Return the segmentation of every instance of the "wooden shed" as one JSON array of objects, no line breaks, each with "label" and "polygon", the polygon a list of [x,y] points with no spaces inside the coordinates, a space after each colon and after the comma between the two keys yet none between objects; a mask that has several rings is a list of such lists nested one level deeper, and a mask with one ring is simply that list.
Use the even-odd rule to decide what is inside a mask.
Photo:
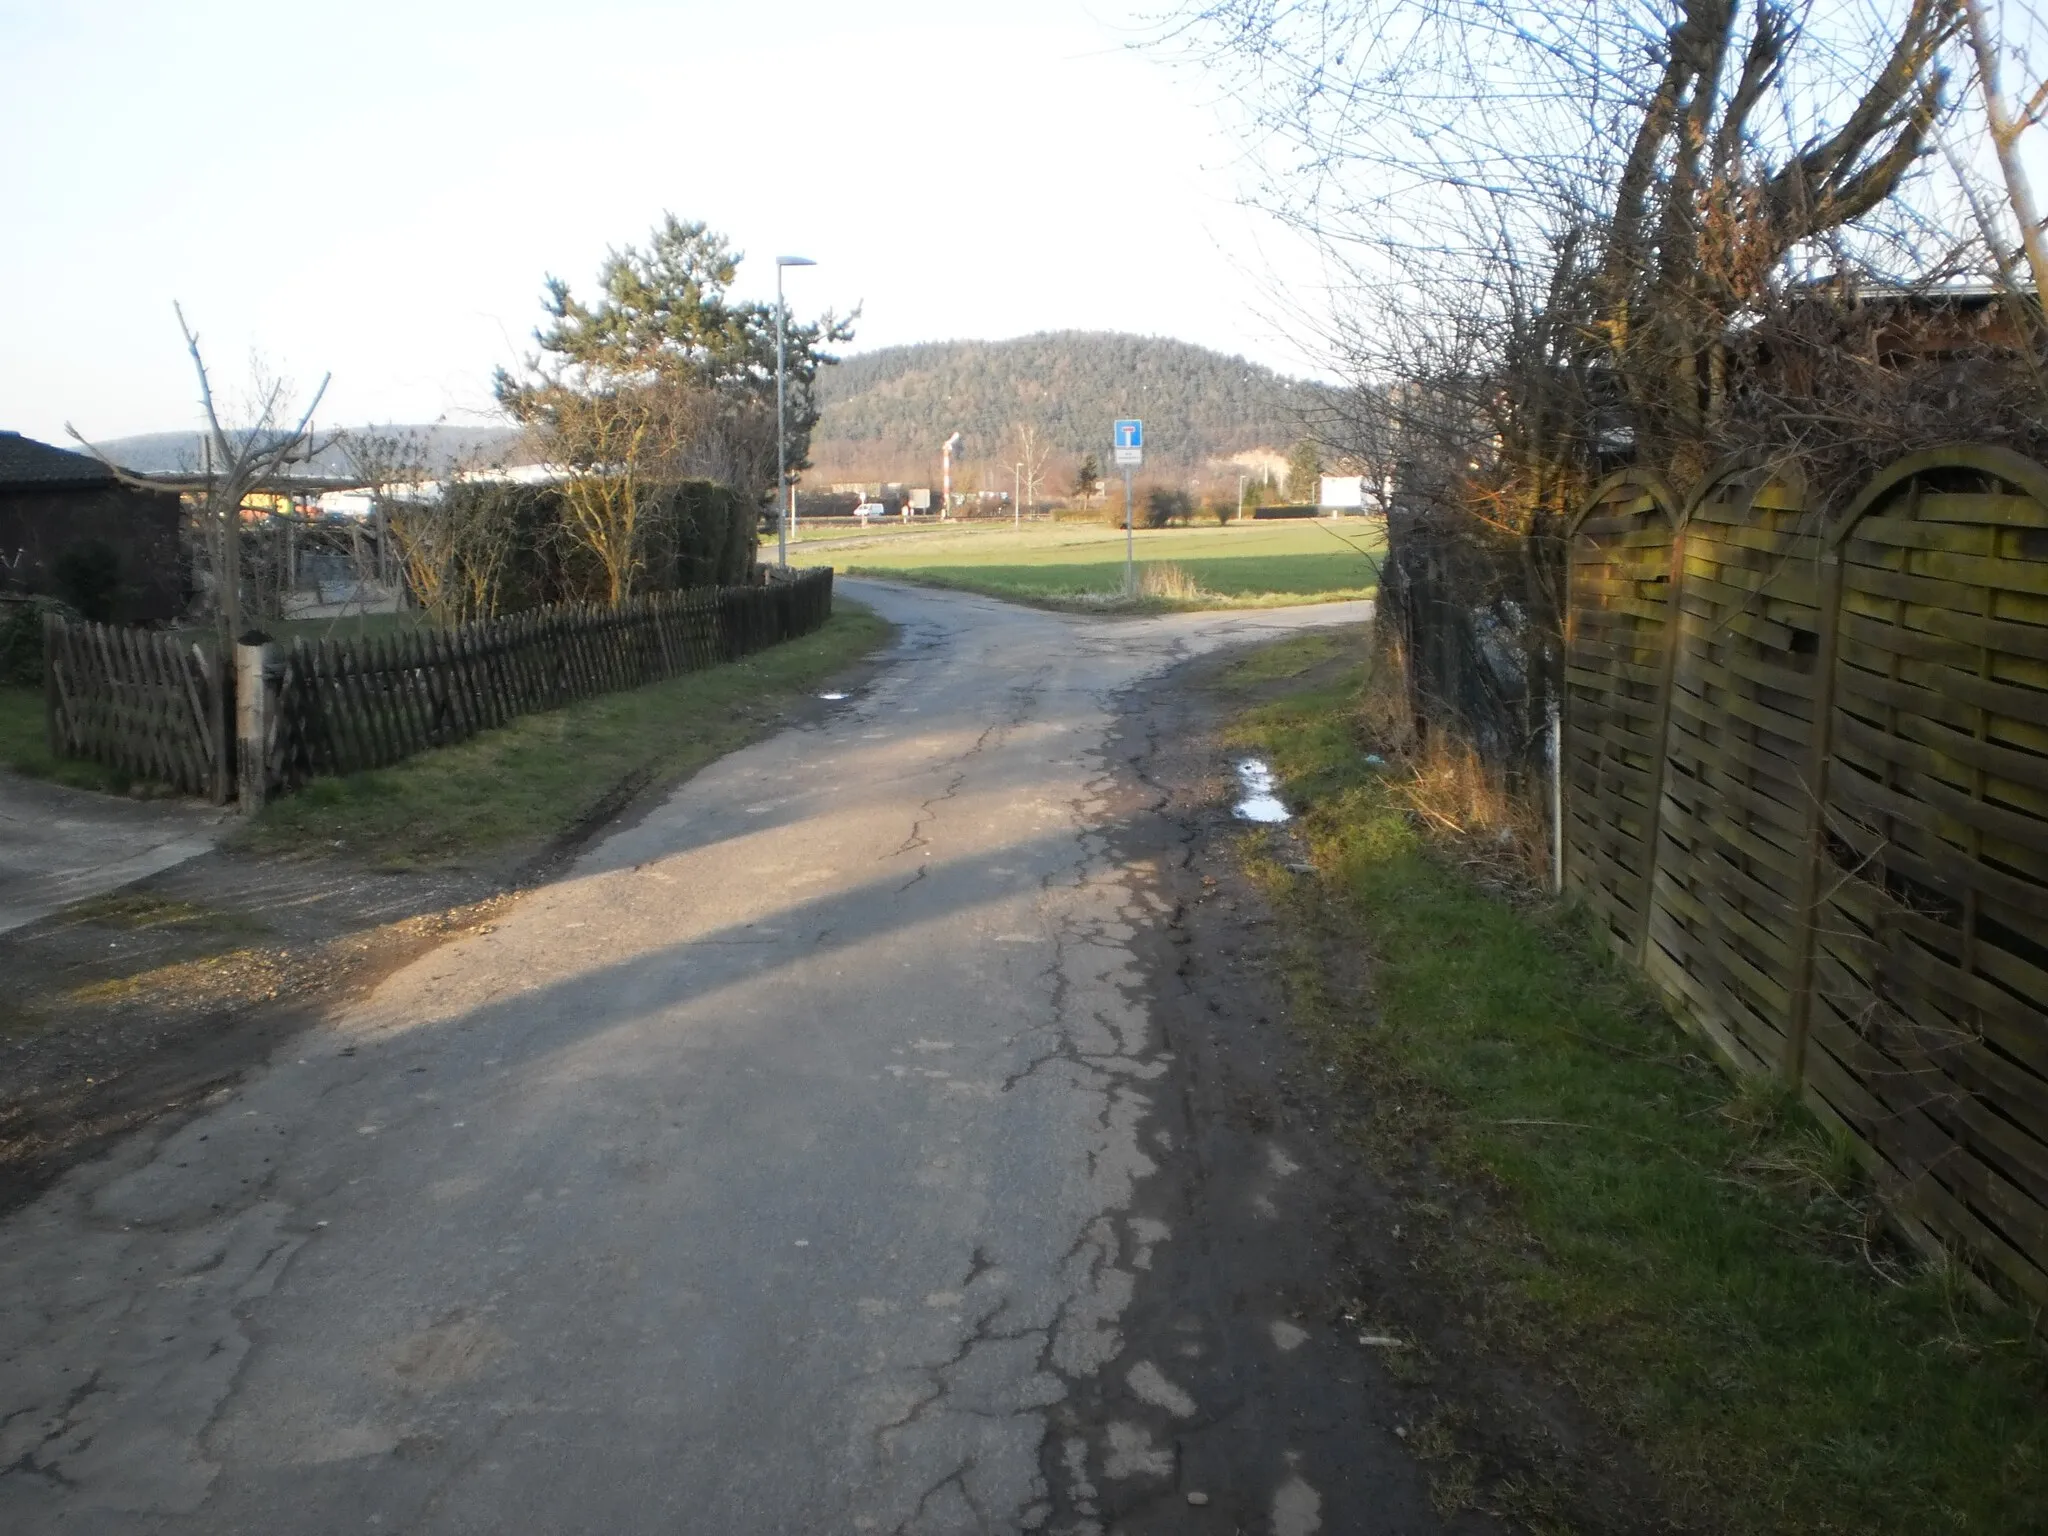
[{"label": "wooden shed", "polygon": [[181,549],[181,500],[176,491],[145,489],[123,484],[106,466],[87,456],[0,429],[0,583],[14,590],[66,598],[100,621],[142,624],[170,621],[185,614],[191,594],[191,577]]}]

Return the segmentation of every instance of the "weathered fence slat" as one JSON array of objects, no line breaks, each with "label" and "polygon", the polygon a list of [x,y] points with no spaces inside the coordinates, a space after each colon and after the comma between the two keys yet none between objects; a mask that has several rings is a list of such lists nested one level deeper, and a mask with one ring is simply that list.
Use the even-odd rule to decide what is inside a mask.
[{"label": "weathered fence slat", "polygon": [[208,653],[172,634],[120,629],[51,615],[45,621],[46,683],[46,726],[53,755],[93,760],[137,777],[162,782],[186,793],[219,798],[222,751],[216,666],[203,660]]},{"label": "weathered fence slat", "polygon": [[[822,569],[763,586],[649,595],[607,610],[580,604],[516,614],[437,632],[295,641],[283,655],[266,763],[271,789],[293,789],[310,778],[384,767],[434,746],[451,744],[529,713],[697,670],[816,629],[830,617],[832,572]],[[207,647],[176,636],[74,621],[52,614],[45,621],[47,726],[53,755],[86,758],[222,802],[233,788],[232,668]]]},{"label": "weathered fence slat", "polygon": [[[1826,528],[1800,488],[1748,470],[1711,482],[1676,519],[1656,487],[1623,474],[1603,487],[1573,531],[1567,656],[1566,872],[1624,954],[1640,939],[1643,965],[1679,1013],[1741,1071],[1785,1073],[1819,1112],[1849,1131],[1908,1233],[1930,1246],[1956,1244],[2022,1296],[2048,1302],[2048,539],[2048,471],[2003,452],[1954,448],[1902,460]],[[1662,592],[1653,570],[1667,548],[1677,550]]]}]

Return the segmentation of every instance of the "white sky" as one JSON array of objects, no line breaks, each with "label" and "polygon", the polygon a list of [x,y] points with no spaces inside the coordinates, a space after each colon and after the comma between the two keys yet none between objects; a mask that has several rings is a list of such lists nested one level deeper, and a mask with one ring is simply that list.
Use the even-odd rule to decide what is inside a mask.
[{"label": "white sky", "polygon": [[1139,24],[1126,0],[758,0],[754,1],[356,0],[346,4],[235,0],[0,0],[0,425],[55,441],[68,419],[93,438],[192,426],[198,409],[170,304],[182,299],[220,385],[244,385],[253,353],[304,387],[333,372],[323,421],[475,419],[488,410],[490,370],[524,350],[549,271],[587,289],[607,246],[642,241],[664,210],[710,222],[747,253],[739,291],[772,294],[774,254],[804,253],[822,264],[788,279],[793,311],[865,306],[855,348],[1080,326],[1173,335],[1303,373],[1314,362],[1267,320],[1276,262],[1298,294],[1313,290],[1316,270],[1263,216],[1238,207],[1237,152],[1203,82],[1128,48]]}]

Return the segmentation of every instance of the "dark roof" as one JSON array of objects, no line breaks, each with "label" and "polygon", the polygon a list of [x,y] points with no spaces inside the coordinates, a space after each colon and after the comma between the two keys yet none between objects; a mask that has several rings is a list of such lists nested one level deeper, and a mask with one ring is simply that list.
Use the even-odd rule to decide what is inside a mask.
[{"label": "dark roof", "polygon": [[55,447],[10,431],[0,430],[0,487],[94,485],[112,482],[115,477],[107,467],[87,455]]}]

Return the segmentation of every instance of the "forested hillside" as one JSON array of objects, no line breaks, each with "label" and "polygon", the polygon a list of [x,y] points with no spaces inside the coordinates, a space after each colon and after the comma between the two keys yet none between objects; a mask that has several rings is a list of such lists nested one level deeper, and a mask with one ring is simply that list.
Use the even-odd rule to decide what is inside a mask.
[{"label": "forested hillside", "polygon": [[1255,448],[1282,450],[1302,434],[1302,418],[1324,395],[1320,386],[1286,378],[1257,364],[1176,340],[1070,330],[1001,341],[951,341],[903,346],[857,355],[821,372],[819,390],[823,413],[812,442],[813,480],[831,478],[835,470],[877,477],[898,461],[907,475],[937,456],[938,446],[952,430],[963,433],[966,461],[1001,461],[1011,454],[1019,424],[1036,426],[1052,453],[1066,459],[1092,449],[1106,459],[1111,423],[1120,416],[1139,416],[1146,422],[1148,466],[1188,466]]}]

